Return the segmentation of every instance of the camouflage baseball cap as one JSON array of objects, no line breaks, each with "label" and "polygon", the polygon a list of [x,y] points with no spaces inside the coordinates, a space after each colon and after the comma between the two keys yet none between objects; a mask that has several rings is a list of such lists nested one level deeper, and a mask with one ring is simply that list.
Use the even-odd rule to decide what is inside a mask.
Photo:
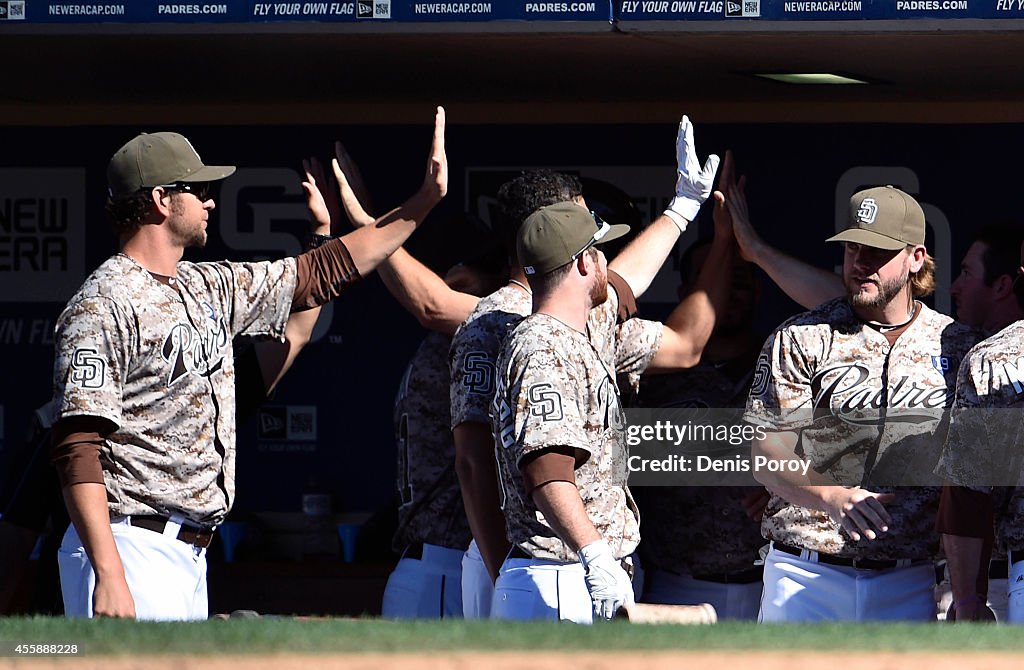
[{"label": "camouflage baseball cap", "polygon": [[825,240],[831,242],[852,242],[871,247],[889,250],[903,249],[907,245],[923,245],[925,240],[925,217],[922,209],[915,199],[903,191],[892,186],[885,186],[863,190],[850,197],[848,226],[840,233]]},{"label": "camouflage baseball cap", "polygon": [[141,133],[121,147],[112,157],[107,167],[108,190],[111,197],[121,197],[130,195],[142,189],[182,182],[208,182],[224,179],[235,172],[235,166],[205,166],[188,139],[179,134],[171,132]]},{"label": "camouflage baseball cap", "polygon": [[517,254],[527,275],[542,275],[571,262],[577,258],[587,249],[596,244],[610,241],[628,233],[631,227],[625,225],[612,225],[602,221],[592,213],[574,202],[563,202],[538,209],[527,217],[517,235]]}]

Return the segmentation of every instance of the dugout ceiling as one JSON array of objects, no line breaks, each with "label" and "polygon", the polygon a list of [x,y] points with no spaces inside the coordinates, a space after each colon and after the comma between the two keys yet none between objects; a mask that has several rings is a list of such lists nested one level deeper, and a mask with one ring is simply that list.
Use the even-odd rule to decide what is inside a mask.
[{"label": "dugout ceiling", "polygon": [[[728,122],[1018,122],[1024,120],[1024,37],[1017,20],[905,21],[637,23],[627,31],[607,23],[494,25],[403,26],[392,32],[359,30],[365,26],[318,24],[265,25],[102,25],[98,26],[0,25],[0,61],[5,63],[0,90],[0,124],[64,125],[148,122],[207,123],[392,123],[419,120],[428,106],[443,102],[457,120],[468,122],[659,122],[675,120],[682,109],[699,118]],[[823,71],[841,73],[875,82],[867,86],[794,86],[756,79],[752,71]]]}]

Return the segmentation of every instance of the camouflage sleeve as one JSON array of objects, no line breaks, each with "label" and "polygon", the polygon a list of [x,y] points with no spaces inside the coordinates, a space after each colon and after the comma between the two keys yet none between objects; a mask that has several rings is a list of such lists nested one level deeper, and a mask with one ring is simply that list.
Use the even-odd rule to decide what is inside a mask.
[{"label": "camouflage sleeve", "polygon": [[645,371],[660,347],[664,326],[661,322],[633,318],[623,323],[618,326],[615,367],[617,373],[638,376]]},{"label": "camouflage sleeve", "polygon": [[744,420],[754,424],[767,425],[776,430],[789,430],[805,426],[808,414],[801,417],[794,410],[801,408],[810,408],[812,401],[811,379],[812,375],[811,362],[795,336],[788,328],[780,328],[767,339],[757,360],[754,378],[748,398]]},{"label": "camouflage sleeve", "polygon": [[619,299],[616,291],[609,287],[607,300],[601,304],[594,307],[589,313],[587,323],[590,340],[599,351],[607,351],[607,347],[611,346],[616,336],[619,323],[618,317]]},{"label": "camouflage sleeve", "polygon": [[991,431],[1006,428],[998,426],[999,421],[991,409],[983,407],[986,403],[979,391],[979,382],[984,389],[987,366],[983,356],[970,352],[960,365],[957,376],[955,396],[943,452],[934,472],[950,483],[980,492],[991,491],[991,486],[978,486],[991,478],[993,463],[989,454],[1000,451],[998,445],[1003,441]]},{"label": "camouflage sleeve", "polygon": [[135,350],[137,335],[133,328],[133,319],[122,310],[118,304],[108,298],[92,296],[68,306],[58,319],[55,338],[54,384],[55,412],[59,418],[74,416],[95,416],[107,419],[117,426],[122,425],[122,390],[124,378],[131,352]]},{"label": "camouflage sleeve", "polygon": [[194,266],[209,274],[217,274],[216,278],[207,276],[211,286],[216,288],[215,293],[218,300],[222,300],[223,313],[229,315],[229,325],[232,337],[239,335],[267,335],[283,339],[285,327],[292,308],[292,302],[296,284],[296,262],[294,258],[287,258],[276,261],[264,262],[198,264]]},{"label": "camouflage sleeve", "polygon": [[497,334],[487,326],[487,317],[483,316],[468,323],[456,333],[449,352],[450,378],[449,390],[451,413],[451,429],[465,422],[489,423],[489,409],[495,393],[495,363],[500,346]]},{"label": "camouflage sleeve", "polygon": [[585,431],[587,417],[579,399],[586,397],[585,372],[577,369],[576,364],[555,347],[542,349],[534,349],[521,365],[510,393],[510,403],[514,410],[514,442],[511,447],[518,468],[524,456],[553,447],[569,447],[585,454],[587,458],[576,458],[580,465],[591,455],[593,447]]}]

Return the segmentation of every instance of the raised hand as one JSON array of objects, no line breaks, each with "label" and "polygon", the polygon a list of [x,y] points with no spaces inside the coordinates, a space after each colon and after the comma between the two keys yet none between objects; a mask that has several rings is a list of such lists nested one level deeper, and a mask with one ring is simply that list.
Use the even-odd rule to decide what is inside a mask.
[{"label": "raised hand", "polygon": [[445,148],[445,129],[446,119],[444,107],[437,106],[435,116],[435,125],[430,155],[427,162],[427,168],[423,188],[424,192],[439,202],[446,194],[448,187],[448,166]]},{"label": "raised hand", "polygon": [[[327,180],[321,164],[314,156],[302,161],[305,178],[301,185],[306,195],[306,203],[312,217],[314,229],[313,234],[330,235],[332,222],[336,220],[338,214],[332,211],[319,187],[322,184],[326,186]],[[340,205],[337,211],[340,212]]]},{"label": "raised hand", "polygon": [[698,163],[693,136],[693,127],[688,117],[684,115],[679,124],[676,143],[677,176],[675,195],[665,213],[682,229],[695,218],[700,207],[711,194],[720,158],[714,154],[709,155],[703,167]]},{"label": "raised hand", "polygon": [[732,150],[727,150],[719,179],[719,188],[713,192],[714,205],[713,216],[715,235],[733,237],[733,220],[727,202],[726,192],[733,183],[733,174],[734,170]]},{"label": "raised hand", "polygon": [[338,185],[338,189],[341,205],[352,225],[357,228],[373,224],[376,219],[364,209],[363,203],[368,201],[367,189],[357,166],[341,142],[335,142],[335,157],[332,161],[332,168]]},{"label": "raised hand", "polygon": [[730,187],[727,195],[726,202],[731,214],[733,232],[736,238],[742,258],[750,262],[756,262],[764,246],[764,242],[751,224],[745,192],[746,177],[741,177],[738,182]]}]

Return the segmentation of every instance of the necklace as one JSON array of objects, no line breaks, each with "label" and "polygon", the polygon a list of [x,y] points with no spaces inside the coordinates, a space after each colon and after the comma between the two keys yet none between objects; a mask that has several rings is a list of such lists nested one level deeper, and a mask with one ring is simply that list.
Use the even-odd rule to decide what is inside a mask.
[{"label": "necklace", "polygon": [[532,296],[532,290],[526,285],[519,281],[515,279],[510,279],[508,283],[513,284],[519,287],[527,293],[527,294]]},{"label": "necklace", "polygon": [[907,318],[904,322],[897,324],[884,324],[872,321],[868,323],[876,328],[880,332],[884,333],[890,331],[904,327],[912,321],[916,314],[916,302],[911,304],[911,307]]}]

